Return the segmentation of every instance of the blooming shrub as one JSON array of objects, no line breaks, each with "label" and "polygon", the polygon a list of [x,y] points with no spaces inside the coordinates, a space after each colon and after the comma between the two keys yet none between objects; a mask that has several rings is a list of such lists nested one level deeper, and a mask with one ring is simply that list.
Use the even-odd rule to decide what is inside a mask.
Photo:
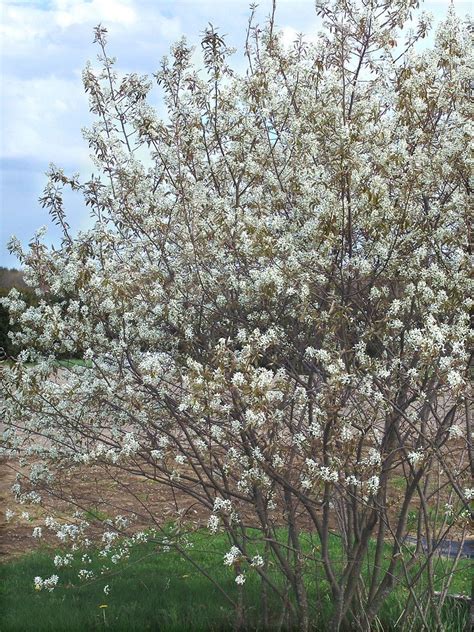
[{"label": "blooming shrub", "polygon": [[[388,594],[401,583],[410,591],[404,620],[421,608],[416,597],[422,569],[429,573],[436,542],[454,529],[464,532],[470,488],[465,426],[470,298],[468,199],[469,91],[468,33],[451,8],[431,47],[416,53],[416,43],[430,28],[425,15],[403,43],[398,38],[416,0],[336,0],[317,4],[326,29],[309,43],[302,37],[286,48],[272,18],[258,29],[251,18],[246,43],[247,71],[238,75],[228,64],[232,52],[212,26],[203,35],[204,70],[195,69],[189,44],[178,41],[155,76],[168,112],[163,121],[146,101],[153,82],[133,74],[120,77],[106,48],[106,30],[95,29],[102,69],[86,68],[82,79],[97,121],[85,134],[96,163],[97,175],[85,183],[53,166],[42,202],[64,230],[60,249],[47,249],[38,235],[27,251],[11,242],[40,300],[29,308],[14,290],[4,302],[17,325],[13,342],[29,349],[1,371],[7,454],[19,454],[31,467],[29,477],[20,477],[15,490],[19,501],[61,498],[61,474],[99,467],[105,479],[125,472],[172,489],[202,509],[211,535],[225,529],[232,547],[224,560],[241,589],[249,573],[257,573],[303,631],[309,627],[308,577],[322,567],[334,605],[332,630],[352,622],[368,630]],[[137,538],[125,502],[118,524],[104,525],[104,559],[124,557]],[[62,202],[63,187],[81,192],[95,222],[89,230],[71,236]],[[83,547],[92,520],[81,515],[68,525],[51,523],[63,542]],[[428,539],[428,554],[405,547],[408,514],[417,507],[416,533]],[[55,367],[55,354],[75,354],[83,350],[87,366]],[[439,519],[430,509],[441,500],[451,505],[451,520]],[[343,557],[335,559],[328,544],[333,530],[341,537]],[[164,525],[142,502],[142,511],[157,534]],[[301,544],[307,531],[317,532],[318,545],[308,552]],[[278,567],[288,588],[273,580],[267,562]],[[37,578],[36,587],[52,589],[54,582]],[[287,527],[287,542],[276,536],[280,525]],[[81,498],[65,498],[80,508]]]}]

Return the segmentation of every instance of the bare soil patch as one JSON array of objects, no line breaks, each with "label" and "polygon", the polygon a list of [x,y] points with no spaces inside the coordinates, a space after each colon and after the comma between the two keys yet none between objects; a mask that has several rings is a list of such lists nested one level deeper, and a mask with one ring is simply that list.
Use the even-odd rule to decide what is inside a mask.
[{"label": "bare soil patch", "polygon": [[[88,517],[103,520],[114,517],[118,514],[133,516],[133,527],[137,530],[159,525],[175,519],[179,512],[185,520],[197,524],[204,524],[206,519],[204,510],[187,496],[143,477],[129,474],[120,476],[115,479],[104,477],[104,472],[99,468],[84,467],[73,471],[68,475],[64,473],[60,480],[60,489],[62,498],[74,498],[77,508],[87,512]],[[47,507],[31,504],[18,505],[15,501],[11,489],[19,469],[18,464],[12,461],[0,461],[0,504],[2,508],[0,515],[0,562],[47,545],[58,546],[61,542],[53,535],[43,528],[43,537],[39,539],[32,537],[34,527],[43,525],[45,516],[51,515],[60,521],[70,522],[71,506],[62,499],[48,496]],[[103,532],[97,523],[97,528],[92,527],[90,536],[98,536]],[[5,513],[7,508],[11,509],[15,515],[7,522]],[[29,515],[22,517],[22,513]]]},{"label": "bare soil patch", "polygon": [[[14,500],[11,488],[20,469],[18,462],[2,460],[0,466],[0,562],[47,545],[58,547],[62,543],[44,528],[41,540],[32,537],[34,527],[43,525],[46,516],[51,515],[61,522],[70,522],[71,505],[69,501],[73,499],[78,510],[85,511],[88,519],[93,525],[89,535],[92,539],[99,538],[104,529],[100,521],[114,518],[119,514],[133,518],[133,529],[138,530],[161,526],[179,517],[190,526],[205,526],[210,513],[193,498],[181,491],[141,475],[125,471],[86,465],[70,469],[58,470],[58,479],[55,485],[56,497],[45,493],[45,507],[33,504],[18,505]],[[389,512],[395,518],[402,502],[403,490],[399,485],[404,479],[395,477],[389,504]],[[455,525],[449,532],[449,539],[463,539],[462,530]],[[302,517],[300,525],[302,529],[313,529],[312,525],[307,522],[307,517]],[[253,515],[243,513],[246,524],[256,524]],[[16,514],[10,521],[6,520],[5,512],[8,507]],[[331,529],[338,531],[336,521],[331,520]],[[415,502],[412,509],[416,512],[419,504]],[[284,523],[284,517],[280,514],[279,522]]]}]

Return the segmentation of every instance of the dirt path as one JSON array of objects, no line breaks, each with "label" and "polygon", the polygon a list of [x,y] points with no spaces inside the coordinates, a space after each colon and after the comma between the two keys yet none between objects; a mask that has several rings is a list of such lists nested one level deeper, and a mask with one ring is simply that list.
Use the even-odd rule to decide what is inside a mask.
[{"label": "dirt path", "polygon": [[[156,520],[156,526],[175,520],[179,511],[187,523],[203,527],[207,522],[209,512],[181,492],[173,491],[168,487],[142,476],[135,475],[124,472],[119,473],[107,472],[98,467],[84,466],[63,472],[59,481],[62,498],[74,498],[81,509],[103,519],[112,518],[119,514],[136,516],[133,524],[136,529],[150,528]],[[36,505],[19,505],[15,503],[11,490],[18,468],[18,463],[14,461],[0,461],[0,562],[7,560],[47,544],[57,548],[60,543],[54,534],[49,534],[43,529],[43,538],[39,540],[32,537],[34,527],[43,525],[45,516],[52,515],[58,520],[70,522],[67,516],[71,514],[64,501],[48,498],[47,509]],[[451,540],[440,544],[441,553],[453,557],[459,549],[459,544]],[[463,557],[474,557],[474,540],[468,536],[461,552]],[[103,526],[97,522],[90,533],[93,538],[103,532]],[[5,513],[10,508],[15,514],[13,518],[7,522]],[[451,537],[463,537],[454,531]],[[408,535],[409,541],[414,539]]]},{"label": "dirt path", "polygon": [[[123,474],[114,481],[98,468],[84,467],[63,475],[60,481],[61,490],[63,498],[74,498],[81,508],[97,516],[102,520],[121,514],[125,516],[133,516],[133,528],[137,530],[152,527],[154,518],[157,526],[176,519],[178,510],[190,524],[203,525],[207,522],[207,513],[196,505],[195,501],[181,493],[173,493],[169,488],[140,476]],[[46,508],[32,504],[18,505],[14,500],[11,488],[15,481],[18,464],[13,461],[0,461],[0,562],[36,549],[46,544],[57,547],[60,543],[56,537],[43,529],[43,536],[40,540],[32,537],[34,526],[43,526],[46,515],[53,515],[57,520],[70,522],[71,511],[66,502],[59,499],[48,498]],[[97,522],[91,529],[90,535],[94,540],[94,535],[98,537],[103,531],[102,525]],[[13,518],[6,520],[7,508],[14,512]]]},{"label": "dirt path", "polygon": [[[38,547],[40,542],[32,537],[32,533],[33,529],[39,522],[38,518],[39,512],[38,508],[31,505],[23,508],[14,503],[11,488],[15,481],[16,474],[11,464],[0,460],[0,562],[4,561]],[[10,509],[15,512],[14,520],[6,521],[6,509]],[[21,517],[22,511],[28,512],[30,517]]]}]

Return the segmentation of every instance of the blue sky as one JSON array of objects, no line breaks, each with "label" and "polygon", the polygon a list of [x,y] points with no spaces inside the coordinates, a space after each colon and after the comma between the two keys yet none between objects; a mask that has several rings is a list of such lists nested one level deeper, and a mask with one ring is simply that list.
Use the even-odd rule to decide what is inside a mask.
[{"label": "blue sky", "polygon": [[[69,173],[79,172],[86,177],[92,172],[87,149],[80,130],[91,122],[87,100],[82,88],[81,73],[86,61],[95,57],[96,51],[92,41],[92,27],[100,22],[109,29],[109,52],[118,57],[118,70],[125,72],[151,73],[157,69],[162,56],[167,53],[171,44],[184,34],[191,43],[198,44],[200,33],[209,21],[227,35],[229,43],[241,50],[249,12],[250,0],[0,0],[1,75],[0,148],[0,265],[15,266],[18,262],[7,252],[6,243],[13,233],[26,245],[36,229],[43,225],[48,225],[47,243],[55,242],[58,233],[37,201],[46,182],[44,173],[52,161]],[[277,23],[291,42],[297,32],[311,33],[319,27],[313,0],[277,0]],[[69,218],[73,231],[88,227],[88,213],[79,200],[73,197],[68,202]],[[432,13],[437,22],[446,12],[451,0],[426,0],[422,8]],[[270,10],[271,0],[259,0],[258,16],[262,22]],[[454,4],[461,16],[469,11],[471,3],[466,0],[455,0]]]}]

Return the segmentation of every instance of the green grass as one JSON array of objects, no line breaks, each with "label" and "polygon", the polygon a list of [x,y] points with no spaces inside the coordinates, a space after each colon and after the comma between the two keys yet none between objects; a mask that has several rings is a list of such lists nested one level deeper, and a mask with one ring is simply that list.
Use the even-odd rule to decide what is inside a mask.
[{"label": "green grass", "polygon": [[[92,568],[99,572],[104,560],[95,553],[92,565],[83,565],[78,558],[71,567],[55,570],[50,551],[41,551],[29,554],[0,566],[0,609],[3,614],[0,620],[0,632],[62,632],[105,630],[135,632],[149,630],[162,630],[167,632],[232,630],[233,614],[231,606],[217,588],[213,585],[175,551],[157,551],[152,543],[138,546],[128,561],[117,568],[120,572],[112,576],[102,576],[91,582],[81,583],[77,576],[78,570],[83,567]],[[230,546],[224,535],[211,538],[201,531],[191,537],[192,547],[188,551],[235,600],[238,592],[234,572],[223,564],[223,556]],[[316,630],[325,631],[331,611],[331,598],[323,574],[321,570],[317,575],[307,576],[307,584],[312,607],[311,618]],[[243,589],[248,629],[255,630],[262,629],[261,622],[260,580],[255,572],[249,572]],[[402,587],[388,599],[380,616],[384,629],[391,630],[406,602],[407,594]],[[443,614],[450,632],[460,632],[465,624],[468,609],[449,604]],[[469,565],[462,561],[451,588],[451,592],[469,592]],[[48,577],[56,572],[61,578],[55,592],[34,591],[33,580],[35,576]],[[447,569],[449,561],[437,560],[438,583]],[[340,556],[339,540],[335,537],[331,542],[331,556]],[[275,600],[269,607],[275,624],[281,611]],[[107,597],[103,591],[105,584],[110,584],[111,592]],[[281,579],[274,568],[273,579],[281,585]],[[306,548],[314,545],[308,537]]]},{"label": "green grass", "polygon": [[[226,600],[214,586],[175,552],[155,552],[153,546],[149,544],[138,547],[126,564],[121,565],[122,572],[114,576],[101,577],[98,581],[81,584],[76,572],[82,567],[100,569],[103,562],[97,555],[92,566],[76,563],[71,567],[55,570],[50,553],[46,551],[30,554],[0,567],[0,576],[2,581],[1,598],[3,616],[0,630],[35,631],[78,631],[107,629],[128,631],[155,630],[216,630],[230,628],[234,616]],[[194,537],[194,555],[235,598],[236,588],[232,572],[222,564],[222,556],[229,547],[221,538],[214,552],[209,550],[209,542],[198,535]],[[59,574],[61,583],[53,593],[34,591],[33,578],[37,575],[47,577],[54,573]],[[107,583],[112,587],[107,597],[102,590]],[[256,592],[253,586],[249,593]]]},{"label": "green grass", "polygon": [[92,362],[89,360],[85,360],[76,358],[73,358],[69,359],[56,360],[55,363],[58,366],[64,367],[79,366],[92,367]]},{"label": "green grass", "polygon": [[[73,366],[77,366],[92,367],[92,363],[90,360],[86,360],[78,358],[69,358],[65,359],[54,360],[54,365],[58,367],[62,367],[69,368]],[[15,360],[8,359],[1,362],[5,366],[11,367],[15,364]],[[23,364],[27,367],[32,367],[36,366],[37,362],[26,362]]]}]

